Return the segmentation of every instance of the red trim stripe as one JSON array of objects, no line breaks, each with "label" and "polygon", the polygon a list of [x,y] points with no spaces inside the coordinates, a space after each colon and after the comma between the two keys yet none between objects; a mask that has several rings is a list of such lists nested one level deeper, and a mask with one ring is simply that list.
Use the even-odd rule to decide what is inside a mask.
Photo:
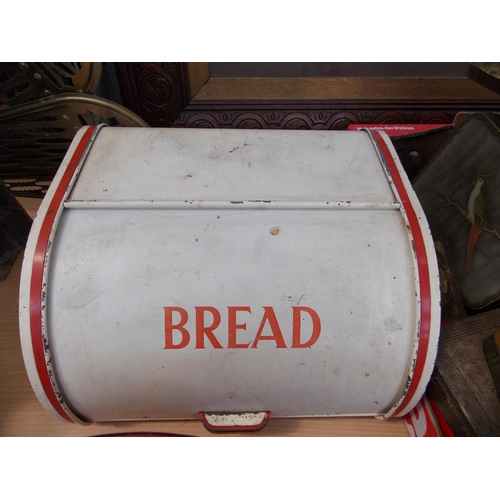
[{"label": "red trim stripe", "polygon": [[372,134],[383,156],[392,178],[395,187],[401,200],[402,205],[406,213],[414,243],[420,286],[420,333],[414,372],[407,391],[402,401],[393,416],[396,416],[402,412],[414,395],[417,388],[421,380],[426,360],[430,337],[431,309],[431,302],[430,279],[426,249],[419,219],[413,207],[402,179],[396,164],[388,147],[379,132],[372,130]]},{"label": "red trim stripe", "polygon": [[58,414],[68,421],[73,422],[72,418],[68,415],[60,403],[54,391],[48,371],[44,347],[42,321],[42,303],[44,266],[46,253],[51,232],[60,207],[64,200],[67,189],[72,179],[77,167],[96,128],[91,126],[84,134],[71,158],[51,200],[40,229],[33,259],[30,293],[30,327],[35,363],[40,381],[47,397]]}]

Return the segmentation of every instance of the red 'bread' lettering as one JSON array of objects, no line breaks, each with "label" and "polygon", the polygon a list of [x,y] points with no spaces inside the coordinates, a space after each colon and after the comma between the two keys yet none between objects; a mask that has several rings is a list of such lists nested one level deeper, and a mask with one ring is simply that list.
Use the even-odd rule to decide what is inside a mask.
[{"label": "red 'bread' lettering", "polygon": [[[292,341],[291,348],[309,348],[318,341],[321,331],[321,321],[319,315],[314,309],[304,306],[292,306]],[[164,307],[165,329],[165,349],[183,349],[190,343],[191,336],[186,326],[189,319],[189,315],[185,308],[178,307]],[[213,348],[222,350],[222,346],[214,331],[221,325],[221,314],[217,308],[210,306],[195,306],[195,349],[205,349],[205,340],[208,340]],[[264,312],[252,344],[250,348],[258,348],[260,341],[274,341],[277,348],[287,348],[276,314],[272,306],[263,306]],[[238,322],[237,315],[243,313],[251,313],[251,308],[247,306],[227,306],[227,349],[244,349],[249,348],[251,343],[238,343],[237,338],[238,330],[247,330],[247,322]],[[308,333],[302,331],[303,314],[308,315],[312,326],[308,340],[304,340]],[[270,331],[270,334],[265,335],[263,330]],[[174,322],[174,313],[176,317],[177,322]],[[211,319],[207,318],[211,314]]]},{"label": "red 'bread' lettering", "polygon": [[[180,349],[186,347],[190,340],[190,335],[188,331],[184,326],[188,320],[188,314],[185,309],[178,307],[164,307],[165,323],[165,349]],[[173,334],[173,330],[178,330],[181,334],[181,340],[178,344],[174,344]],[[173,322],[173,313],[176,312],[180,314],[180,322],[174,325]]]},{"label": "red 'bread' lettering", "polygon": [[238,344],[236,341],[236,333],[238,329],[246,330],[246,323],[240,324],[236,324],[236,313],[240,311],[245,312],[251,312],[251,308],[246,306],[241,307],[239,306],[228,306],[228,348],[248,348],[250,343],[244,344]]},{"label": "red 'bread' lettering", "polygon": [[[276,316],[272,307],[267,307],[263,306],[265,312],[262,319],[254,341],[251,348],[256,348],[260,340],[274,340],[276,343],[276,347],[281,348],[287,348],[280,328]],[[272,331],[273,335],[267,336],[262,335],[264,328],[266,322],[268,322]]]},{"label": "red 'bread' lettering", "polygon": [[[292,348],[304,348],[312,346],[318,339],[321,331],[321,322],[317,313],[311,308],[303,306],[292,306],[293,312],[293,321],[292,344]],[[305,312],[309,314],[312,320],[312,331],[310,339],[306,343],[301,343],[301,312]]]},{"label": "red 'bread' lettering", "polygon": [[[222,346],[215,336],[213,332],[220,324],[221,320],[221,316],[219,312],[215,307],[207,306],[202,306],[198,307],[195,307],[196,313],[196,349],[204,349],[204,337],[206,336],[214,348],[221,349]],[[213,321],[210,326],[206,326],[204,322],[205,320],[205,312],[208,312],[212,314]]]}]

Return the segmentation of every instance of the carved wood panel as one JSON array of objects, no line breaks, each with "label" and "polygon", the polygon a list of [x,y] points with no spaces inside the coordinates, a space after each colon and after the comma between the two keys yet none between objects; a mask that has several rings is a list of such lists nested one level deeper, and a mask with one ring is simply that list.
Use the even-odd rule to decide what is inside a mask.
[{"label": "carved wood panel", "polygon": [[249,102],[228,104],[227,102],[209,102],[197,103],[193,100],[172,124],[176,127],[241,128],[289,129],[308,129],[339,130],[346,129],[350,124],[367,123],[437,123],[450,124],[459,111],[500,111],[500,103],[480,103],[476,102],[464,103],[436,102],[428,103],[389,102],[329,102],[325,103],[283,102]]},{"label": "carved wood panel", "polygon": [[150,126],[163,127],[169,127],[189,102],[189,88],[187,70],[187,63],[171,63],[116,63],[124,105],[142,117]]}]

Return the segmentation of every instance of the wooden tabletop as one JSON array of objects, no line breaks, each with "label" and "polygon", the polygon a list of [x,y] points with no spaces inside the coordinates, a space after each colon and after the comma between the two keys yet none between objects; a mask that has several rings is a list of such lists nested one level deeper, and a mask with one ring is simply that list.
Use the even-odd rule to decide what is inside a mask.
[{"label": "wooden tabletop", "polygon": [[[122,422],[93,423],[85,426],[59,422],[47,413],[38,401],[32,389],[25,370],[19,338],[18,317],[18,303],[19,281],[23,255],[20,255],[6,280],[0,283],[0,436],[90,436],[129,432],[168,433],[196,436],[212,436],[198,420]],[[384,436],[410,436],[402,418],[396,418],[385,421],[381,421],[371,417],[335,417],[333,418],[307,418],[271,419],[265,429],[256,433],[239,433],[238,436]],[[40,199],[28,198],[18,198],[26,210],[33,218],[40,203]]]}]

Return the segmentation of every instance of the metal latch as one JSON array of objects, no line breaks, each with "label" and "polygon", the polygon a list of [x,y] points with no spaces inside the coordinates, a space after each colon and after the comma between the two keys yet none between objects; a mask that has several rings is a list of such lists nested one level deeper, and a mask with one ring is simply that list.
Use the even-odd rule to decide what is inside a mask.
[{"label": "metal latch", "polygon": [[223,413],[221,412],[212,413],[204,412],[200,412],[199,415],[205,428],[211,432],[248,432],[261,430],[266,426],[270,417],[270,411],[264,411],[260,412]]}]

